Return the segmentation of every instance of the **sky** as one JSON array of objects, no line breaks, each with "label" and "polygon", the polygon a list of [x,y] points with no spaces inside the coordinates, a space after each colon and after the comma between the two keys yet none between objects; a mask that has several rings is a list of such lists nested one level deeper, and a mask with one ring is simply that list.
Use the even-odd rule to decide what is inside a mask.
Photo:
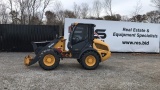
[{"label": "sky", "polygon": [[[145,13],[153,10],[157,10],[156,9],[152,3],[151,4],[151,0],[112,0],[112,8],[113,14],[118,14],[127,16],[132,17],[133,14],[132,14],[135,10],[135,8],[138,2],[140,1],[141,5],[142,3],[142,8],[140,14],[145,14]],[[63,9],[66,9],[73,10],[73,6],[74,2],[79,5],[81,5],[81,3],[88,3],[89,7],[92,8],[93,6],[93,4],[94,0],[59,0],[62,4],[63,5]],[[54,6],[53,2],[48,8],[50,9],[47,9],[52,11]],[[102,11],[100,16],[105,16],[106,14],[104,10]],[[5,2],[7,1],[5,0],[1,0]],[[99,0],[102,2],[105,0]]]},{"label": "sky", "polygon": [[[145,14],[145,13],[153,10],[157,10],[156,9],[151,2],[151,0],[112,0],[112,10],[114,14],[118,14],[123,15],[131,16],[132,14],[135,10],[135,8],[138,2],[140,1],[141,5],[142,3],[142,8],[140,14]],[[79,5],[81,5],[81,3],[87,3],[91,6],[89,7],[93,7],[92,4],[93,6],[93,1],[95,0],[69,0],[67,3],[67,0],[58,0],[62,2],[63,6],[64,9],[68,9],[73,10],[72,7],[73,9],[73,4],[74,2]],[[104,16],[105,15],[105,11],[102,11],[101,16]],[[99,0],[102,1],[104,0]]]}]

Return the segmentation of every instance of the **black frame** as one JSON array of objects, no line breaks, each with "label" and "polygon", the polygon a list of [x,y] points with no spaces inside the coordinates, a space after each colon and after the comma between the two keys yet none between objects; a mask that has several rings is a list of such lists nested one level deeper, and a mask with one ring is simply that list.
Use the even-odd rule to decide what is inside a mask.
[{"label": "black frame", "polygon": [[[70,39],[68,43],[68,47],[72,54],[72,58],[79,58],[79,57],[83,51],[87,50],[89,48],[93,49],[93,45],[94,35],[94,29],[95,25],[93,24],[87,24],[79,23],[76,25],[75,26],[72,32],[71,31],[69,38],[70,36]],[[88,28],[88,38],[85,40],[74,45],[72,44],[72,40],[74,32],[75,31],[77,26],[81,26],[79,25],[86,25]]]}]

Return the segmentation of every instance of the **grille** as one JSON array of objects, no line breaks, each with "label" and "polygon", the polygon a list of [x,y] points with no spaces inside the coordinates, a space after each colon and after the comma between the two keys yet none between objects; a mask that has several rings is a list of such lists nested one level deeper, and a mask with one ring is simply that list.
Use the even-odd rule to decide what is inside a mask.
[{"label": "grille", "polygon": [[95,46],[99,49],[110,51],[109,50],[107,46],[95,43]]}]

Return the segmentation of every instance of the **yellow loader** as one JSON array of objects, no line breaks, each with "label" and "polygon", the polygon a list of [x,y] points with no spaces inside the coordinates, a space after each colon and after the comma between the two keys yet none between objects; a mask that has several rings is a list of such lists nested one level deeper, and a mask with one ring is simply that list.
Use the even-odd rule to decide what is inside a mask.
[{"label": "yellow loader", "polygon": [[25,57],[24,62],[25,65],[28,66],[35,64],[38,61],[41,68],[42,68],[45,70],[52,70],[56,68],[59,64],[60,60],[64,58],[73,58],[77,60],[82,66],[84,69],[91,70],[96,69],[99,65],[99,63],[104,61],[108,59],[111,55],[111,53],[109,47],[106,43],[99,39],[97,39],[93,36],[95,35],[94,29],[95,25],[94,24],[78,23],[73,23],[69,27],[68,34],[69,32],[69,37],[67,46],[69,50],[65,50],[65,42],[66,40],[62,37],[55,39],[47,44],[46,46],[42,47],[37,47],[37,43],[45,43],[43,42],[34,42],[32,43],[34,50],[35,54],[36,54],[34,58],[33,58],[30,56],[29,55]]}]

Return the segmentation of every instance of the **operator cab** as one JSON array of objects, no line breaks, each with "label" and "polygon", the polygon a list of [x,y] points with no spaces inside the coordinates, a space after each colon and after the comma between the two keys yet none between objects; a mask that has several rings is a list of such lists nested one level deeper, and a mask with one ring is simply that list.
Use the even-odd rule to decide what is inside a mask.
[{"label": "operator cab", "polygon": [[93,24],[89,24],[77,23],[73,23],[73,25],[72,23],[70,27],[69,25],[69,32],[68,30],[69,34],[69,41],[67,47],[68,45],[68,48],[71,52],[73,57],[76,58],[77,58],[77,57],[81,52],[82,51],[90,46],[92,47],[94,38],[94,29],[95,25]]}]

